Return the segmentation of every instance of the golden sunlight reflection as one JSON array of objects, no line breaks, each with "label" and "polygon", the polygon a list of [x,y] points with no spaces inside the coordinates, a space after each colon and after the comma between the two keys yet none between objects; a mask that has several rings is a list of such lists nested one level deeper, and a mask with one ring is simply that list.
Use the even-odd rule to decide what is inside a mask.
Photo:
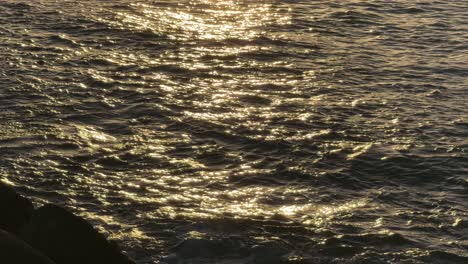
[{"label": "golden sunlight reflection", "polygon": [[[140,24],[145,28],[151,27],[152,30],[161,31],[161,25],[168,27],[181,33],[179,37],[189,38],[210,39],[222,40],[235,37],[237,38],[250,39],[262,33],[254,29],[269,23],[287,23],[289,19],[282,16],[278,16],[271,12],[271,4],[258,4],[252,3],[246,4],[239,1],[230,0],[228,1],[192,1],[183,8],[159,10],[155,9],[148,5],[142,4],[135,4],[145,17],[152,20],[138,21],[138,18],[128,16],[123,22]],[[158,21],[154,24],[149,26],[148,21]]]},{"label": "golden sunlight reflection", "polygon": [[[201,95],[204,96],[188,102],[195,107],[180,110],[181,115],[172,121],[183,123],[193,120],[232,128],[244,126],[259,133],[245,136],[253,140],[277,141],[280,137],[291,142],[308,140],[312,141],[330,134],[331,130],[310,131],[306,134],[290,134],[286,136],[284,127],[271,128],[268,123],[257,120],[290,119],[289,113],[274,110],[286,104],[301,104],[312,107],[321,104],[326,98],[305,99],[300,97],[285,98],[281,95],[285,89],[291,94],[300,93],[292,88],[299,86],[301,81],[314,81],[321,70],[304,72],[297,71],[294,63],[271,55],[278,52],[273,45],[261,45],[267,33],[270,41],[285,37],[287,33],[275,30],[291,23],[291,10],[271,1],[203,0],[194,0],[187,3],[173,4],[164,7],[139,2],[130,5],[131,9],[115,13],[113,19],[97,18],[116,28],[144,33],[145,38],[168,38],[172,41],[181,41],[184,45],[152,54],[109,53],[109,62],[119,61],[122,65],[137,65],[150,67],[148,71],[154,75],[145,75],[141,83],[149,83],[151,77],[158,81],[158,87],[173,103],[186,104],[182,95]],[[234,170],[230,168],[213,168],[202,159],[181,155],[172,155],[174,148],[169,146],[176,142],[189,144],[196,141],[187,134],[171,135],[161,140],[153,140],[162,136],[141,127],[140,133],[142,140],[129,155],[143,155],[145,159],[156,164],[168,164],[171,169],[156,169],[139,172],[148,176],[143,179],[137,179],[127,184],[127,190],[118,193],[137,203],[157,204],[159,209],[155,213],[174,218],[220,218],[224,217],[262,219],[276,219],[299,222],[308,225],[324,225],[338,215],[356,210],[367,205],[367,201],[355,200],[338,204],[321,202],[313,200],[316,190],[277,185],[255,186],[238,186],[234,189],[221,187],[228,185]],[[242,161],[235,172],[242,177],[255,177],[273,172],[267,169],[256,169],[254,163],[246,163],[244,154],[232,153],[223,158]],[[177,82],[170,74],[150,68],[162,66],[182,75],[190,75],[191,81]],[[93,79],[100,82],[109,82],[104,72],[89,72]],[[103,133],[85,131],[97,140],[108,140]],[[201,154],[210,149],[210,146],[191,146]],[[297,117],[303,121],[312,118],[312,114],[305,113]],[[137,194],[139,188],[144,188],[150,195],[143,197]],[[309,193],[312,197],[300,198],[301,193]],[[299,48],[294,48],[302,55],[309,54]],[[245,72],[242,76],[231,77],[239,71]],[[200,73],[207,74],[200,78],[193,77]],[[264,59],[255,57],[264,53]],[[279,89],[263,89],[272,86]],[[235,120],[245,120],[241,124]],[[229,134],[229,128],[223,132]]]},{"label": "golden sunlight reflection", "polygon": [[290,23],[290,17],[274,12],[272,4],[238,1],[233,0],[219,1],[212,0],[208,1],[199,0],[193,1],[169,8],[160,9],[148,4],[140,3],[136,3],[131,6],[136,10],[132,13],[125,13],[121,12],[117,14],[118,20],[112,23],[120,27],[132,27],[141,31],[147,31],[165,34],[170,34],[169,37],[175,39],[211,39],[220,40],[232,38],[251,39],[263,33],[255,29],[270,24],[283,24]]},{"label": "golden sunlight reflection", "polygon": [[[341,203],[324,204],[308,200],[298,201],[288,198],[298,193],[310,192],[312,195],[313,191],[305,189],[289,188],[285,186],[267,186],[241,187],[231,190],[222,190],[216,191],[203,188],[206,184],[223,182],[227,179],[229,172],[208,173],[201,177],[178,177],[168,176],[160,178],[152,183],[160,187],[153,189],[155,196],[151,198],[143,197],[129,193],[120,193],[130,200],[161,205],[157,213],[171,218],[204,219],[212,219],[229,217],[243,219],[274,219],[284,221],[292,221],[306,225],[317,226],[325,226],[337,217],[355,212],[361,208],[371,206],[367,200],[359,199]],[[170,188],[177,181],[177,193],[168,194],[157,189]],[[267,202],[274,200],[283,200],[281,204]],[[144,180],[148,183],[148,179]]]},{"label": "golden sunlight reflection", "polygon": [[181,196],[174,196],[159,202],[164,204],[168,204],[168,199],[173,199],[169,204],[174,204],[174,200],[184,203],[199,201],[199,208],[196,209],[192,208],[182,209],[171,206],[164,206],[160,208],[160,212],[173,218],[182,217],[191,219],[204,218],[214,219],[219,217],[223,218],[225,217],[259,219],[274,219],[284,221],[292,221],[306,225],[315,226],[325,226],[330,223],[336,218],[342,215],[353,213],[363,207],[369,206],[368,201],[364,200],[355,200],[339,204],[320,205],[312,202],[305,204],[293,204],[277,206],[264,204],[260,201],[268,198],[268,196],[279,191],[272,188],[264,187],[257,187],[253,188],[247,188],[222,194],[216,193],[207,193],[196,196],[192,196],[188,194]]}]

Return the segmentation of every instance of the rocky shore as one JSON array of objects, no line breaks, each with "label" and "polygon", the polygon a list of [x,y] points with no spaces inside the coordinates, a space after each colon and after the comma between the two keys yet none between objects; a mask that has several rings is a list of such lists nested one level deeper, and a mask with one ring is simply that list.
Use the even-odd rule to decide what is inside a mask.
[{"label": "rocky shore", "polygon": [[116,244],[109,241],[92,227],[87,221],[58,206],[50,204],[35,208],[30,200],[18,194],[12,187],[0,181],[0,263],[5,264],[99,264],[107,263],[118,264],[135,264],[132,260],[125,256]]}]

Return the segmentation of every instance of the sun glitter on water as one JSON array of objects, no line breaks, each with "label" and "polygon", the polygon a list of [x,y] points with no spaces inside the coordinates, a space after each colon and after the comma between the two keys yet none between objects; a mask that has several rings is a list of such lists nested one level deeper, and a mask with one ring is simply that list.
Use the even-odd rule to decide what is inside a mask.
[{"label": "sun glitter on water", "polygon": [[[278,28],[289,25],[292,21],[291,10],[283,6],[267,1],[254,2],[229,0],[225,1],[198,0],[167,7],[156,6],[146,3],[134,3],[130,5],[131,9],[115,13],[115,19],[102,21],[117,28],[140,32],[145,36],[165,37],[173,41],[186,42],[174,53],[163,53],[155,57],[130,54],[112,54],[112,57],[120,58],[130,64],[148,64],[157,66],[165,63],[164,59],[168,56],[179,61],[174,67],[195,71],[209,71],[210,75],[217,76],[216,67],[241,71],[249,67],[263,69],[287,68],[292,66],[276,59],[260,61],[246,58],[245,54],[264,52],[271,52],[268,47],[259,47],[264,38],[273,39],[288,38],[281,33],[264,32],[267,27]],[[294,200],[296,190],[287,186],[273,185],[250,187],[239,186],[234,190],[214,190],[202,186],[219,185],[229,185],[231,176],[235,173],[244,177],[255,177],[259,175],[275,173],[269,170],[256,169],[255,164],[243,165],[235,169],[223,169],[211,170],[201,162],[191,157],[170,157],[171,148],[165,148],[156,141],[146,145],[142,144],[141,148],[154,151],[148,154],[148,158],[156,160],[166,159],[173,166],[181,168],[191,168],[199,172],[180,176],[172,175],[166,170],[154,170],[153,175],[141,180],[145,185],[154,185],[147,190],[165,189],[177,184],[177,192],[154,191],[154,196],[143,197],[129,192],[121,192],[128,200],[144,201],[159,205],[157,212],[172,218],[184,217],[191,219],[228,217],[257,219],[274,218],[297,221],[307,225],[324,225],[336,215],[344,212],[357,210],[366,204],[360,201],[350,201],[345,205],[317,203],[306,199]],[[237,79],[230,75],[225,78],[204,78],[204,84],[188,82],[181,86],[171,83],[161,84],[160,88],[169,94],[177,95],[194,89],[208,97],[207,100],[193,101],[195,109],[182,111],[183,119],[196,120],[213,124],[228,125],[230,119],[249,120],[249,126],[257,131],[267,130],[267,125],[252,118],[259,115],[270,118],[279,117],[283,114],[275,112],[271,106],[246,107],[242,105],[230,108],[229,112],[207,111],[195,111],[202,109],[216,109],[249,94],[235,88],[262,84],[266,79],[255,75]],[[268,79],[268,82],[277,86],[298,84],[282,77]],[[272,130],[273,135],[266,135],[265,140],[274,140],[285,131]],[[240,160],[245,159],[242,155],[231,153],[231,158]],[[214,146],[203,146],[199,151],[206,151]],[[164,79],[164,74],[158,74],[153,78]],[[225,58],[233,58],[230,63],[226,63]],[[308,193],[315,192],[311,189],[301,191]],[[191,141],[191,137],[177,140]],[[207,55],[213,58],[208,60],[204,59]],[[138,188],[139,182],[132,183]],[[151,133],[144,136],[151,137]]]},{"label": "sun glitter on water", "polygon": [[118,13],[119,19],[123,24],[131,26],[143,31],[160,32],[172,32],[171,39],[186,40],[203,39],[208,40],[243,39],[248,40],[260,36],[264,33],[260,28],[270,24],[285,24],[290,23],[290,17],[273,11],[272,4],[248,2],[230,1],[192,1],[188,3],[179,4],[179,8],[158,9],[151,5],[142,3],[136,3],[132,5],[141,14]]}]

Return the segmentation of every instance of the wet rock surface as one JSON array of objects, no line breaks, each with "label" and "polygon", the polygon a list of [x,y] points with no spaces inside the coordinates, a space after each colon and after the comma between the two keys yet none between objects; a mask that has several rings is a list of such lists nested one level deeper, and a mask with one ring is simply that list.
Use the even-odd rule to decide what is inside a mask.
[{"label": "wet rock surface", "polygon": [[45,253],[51,258],[58,263],[76,264],[85,263],[92,264],[97,263],[129,264],[132,263],[127,257],[122,254],[117,246],[108,242],[104,236],[96,231],[88,222],[81,218],[76,216],[64,209],[55,205],[48,204],[34,211],[29,222],[22,229],[21,236],[26,242]]},{"label": "wet rock surface", "polygon": [[12,187],[0,181],[0,263],[10,264],[80,264],[84,263],[91,264],[105,263],[120,264],[130,264],[134,262],[124,255],[116,244],[109,241],[97,231],[87,221],[56,205],[48,204],[34,210],[32,202],[18,194]]},{"label": "wet rock surface", "polygon": [[0,263],[5,264],[56,264],[43,254],[15,236],[5,231],[0,230]]},{"label": "wet rock surface", "polygon": [[31,214],[34,209],[32,203],[32,202],[16,193],[12,187],[6,184],[0,182],[0,229],[13,233],[17,233],[22,225],[27,221]]}]

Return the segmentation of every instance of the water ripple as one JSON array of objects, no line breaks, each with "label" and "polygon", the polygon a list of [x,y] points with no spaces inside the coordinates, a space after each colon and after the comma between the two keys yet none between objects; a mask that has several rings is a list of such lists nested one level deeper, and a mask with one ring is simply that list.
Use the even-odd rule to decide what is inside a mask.
[{"label": "water ripple", "polygon": [[38,203],[53,202],[61,204],[92,221],[111,238],[116,240],[140,263],[466,263],[467,193],[468,114],[466,110],[467,58],[466,8],[462,1],[236,1],[232,0],[158,1],[37,1],[5,0],[0,3],[0,177],[14,184]]}]

